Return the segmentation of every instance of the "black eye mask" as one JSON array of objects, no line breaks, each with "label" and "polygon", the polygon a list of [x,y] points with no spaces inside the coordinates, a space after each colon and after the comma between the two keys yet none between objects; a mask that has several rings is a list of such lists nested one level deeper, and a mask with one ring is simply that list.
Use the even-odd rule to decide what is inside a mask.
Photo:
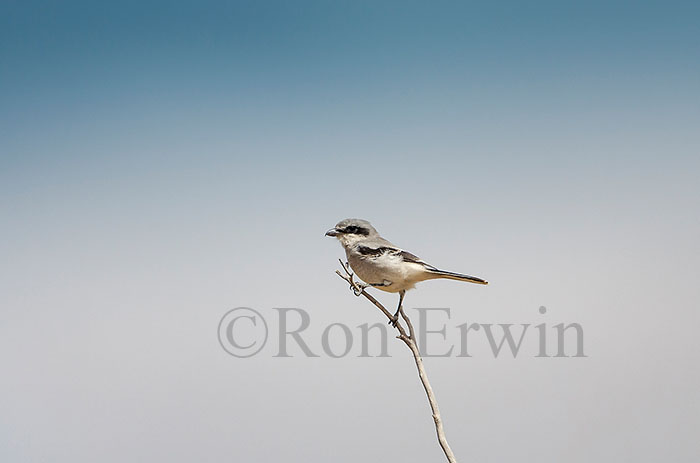
[{"label": "black eye mask", "polygon": [[348,226],[341,231],[344,233],[351,234],[355,234],[367,236],[369,234],[369,230],[366,229],[361,227],[353,226]]}]

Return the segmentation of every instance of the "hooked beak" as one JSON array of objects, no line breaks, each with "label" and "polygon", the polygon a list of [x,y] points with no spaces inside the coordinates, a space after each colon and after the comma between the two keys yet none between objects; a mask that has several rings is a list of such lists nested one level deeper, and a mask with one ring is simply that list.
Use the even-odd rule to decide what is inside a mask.
[{"label": "hooked beak", "polygon": [[329,230],[325,233],[325,236],[329,236],[334,237],[338,235],[339,234],[337,230],[334,228],[333,228]]}]

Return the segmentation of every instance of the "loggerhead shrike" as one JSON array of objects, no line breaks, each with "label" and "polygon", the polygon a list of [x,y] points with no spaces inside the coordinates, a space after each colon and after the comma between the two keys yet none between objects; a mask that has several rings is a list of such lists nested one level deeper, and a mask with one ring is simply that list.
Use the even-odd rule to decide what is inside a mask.
[{"label": "loggerhead shrike", "polygon": [[363,287],[371,286],[387,292],[396,293],[400,295],[398,307],[390,324],[396,326],[406,290],[412,289],[419,282],[432,279],[449,279],[487,285],[487,281],[476,277],[440,270],[422,260],[413,254],[399,248],[380,236],[376,230],[368,221],[361,219],[346,219],[337,223],[335,227],[327,231],[325,235],[337,238],[345,250],[348,262],[355,273],[367,284]]}]

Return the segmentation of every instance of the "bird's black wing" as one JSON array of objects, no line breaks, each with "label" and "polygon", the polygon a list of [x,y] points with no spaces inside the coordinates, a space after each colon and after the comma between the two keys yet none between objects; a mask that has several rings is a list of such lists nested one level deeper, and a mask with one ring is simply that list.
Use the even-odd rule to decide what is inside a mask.
[{"label": "bird's black wing", "polygon": [[407,251],[397,248],[387,246],[373,247],[361,245],[357,249],[361,255],[371,258],[376,258],[387,254],[401,257],[404,262],[420,264],[429,269],[433,270],[437,270],[435,267],[425,262],[417,256]]}]

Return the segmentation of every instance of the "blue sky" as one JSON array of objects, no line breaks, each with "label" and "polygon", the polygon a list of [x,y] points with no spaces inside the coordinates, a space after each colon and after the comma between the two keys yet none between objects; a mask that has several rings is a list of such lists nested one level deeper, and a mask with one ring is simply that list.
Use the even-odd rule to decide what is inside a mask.
[{"label": "blue sky", "polygon": [[[315,329],[336,321],[353,326],[378,320],[374,312],[348,295],[333,273],[342,250],[322,233],[349,215],[369,219],[383,235],[440,267],[484,277],[492,284],[477,289],[443,282],[426,283],[407,295],[407,307],[452,307],[460,320],[499,323],[538,323],[538,306],[548,306],[549,322],[578,321],[586,328],[587,359],[558,362],[426,359],[454,450],[463,461],[530,457],[529,461],[689,461],[697,452],[694,434],[700,412],[690,399],[700,385],[696,326],[699,257],[700,35],[697,2],[6,2],[0,5],[0,251],[0,366],[0,456],[9,461],[219,460],[235,455],[242,461],[278,460],[292,454],[306,461],[354,461],[397,457],[386,441],[404,441],[406,455],[427,460],[438,456],[420,391],[396,387],[417,380],[398,348],[391,359],[273,359],[268,354],[242,363],[222,352],[214,335],[219,318],[231,307],[302,307],[312,315]],[[364,445],[347,447],[349,434]],[[261,446],[261,436],[280,436]]]},{"label": "blue sky", "polygon": [[585,111],[610,98],[635,110],[646,101],[676,103],[683,110],[683,97],[692,95],[697,74],[698,37],[694,18],[698,8],[691,3],[582,2],[577,4],[557,2],[478,4],[463,2],[440,2],[430,5],[414,2],[227,2],[208,4],[120,2],[116,4],[33,2],[5,3],[2,28],[4,118],[24,123],[28,117],[39,124],[51,124],[57,114],[108,121],[143,111],[150,115],[194,111],[221,111],[220,117],[233,117],[251,112],[275,115],[280,110],[336,109],[341,105],[355,117],[362,115],[369,123],[422,109],[471,114],[469,106],[501,113],[534,104],[562,111],[569,104]]},{"label": "blue sky", "polygon": [[[442,2],[429,5],[418,2],[271,2],[171,3],[14,2],[3,5],[1,82],[4,181],[9,194],[21,189],[21,183],[60,171],[68,177],[95,174],[105,165],[114,176],[156,173],[148,181],[158,181],[158,171],[195,169],[217,175],[235,166],[241,180],[273,192],[276,185],[287,185],[289,172],[301,175],[306,189],[327,188],[322,178],[340,174],[347,162],[385,167],[398,160],[401,177],[426,176],[426,183],[452,183],[472,171],[483,171],[470,180],[473,189],[482,191],[495,174],[517,184],[529,171],[585,177],[595,172],[625,176],[625,172],[668,170],[683,175],[696,156],[691,147],[698,115],[698,34],[694,19],[698,8],[691,3],[555,2],[479,4],[462,2]],[[319,173],[312,180],[302,175],[311,171]]]},{"label": "blue sky", "polygon": [[[691,3],[557,2],[478,4],[463,2],[441,2],[429,5],[418,2],[225,2],[209,4],[121,2],[109,5],[90,2],[13,2],[2,6],[2,119],[11,163],[45,150],[46,146],[28,147],[26,142],[52,144],[52,137],[85,138],[100,132],[124,132],[146,138],[185,127],[183,138],[194,132],[213,141],[228,135],[240,139],[258,133],[279,134],[354,130],[365,136],[382,136],[405,127],[459,131],[506,125],[507,131],[532,131],[531,123],[553,124],[552,131],[581,131],[612,123],[622,128],[683,130],[677,123],[697,116],[698,36],[694,19],[698,8]],[[278,156],[304,158],[304,153],[287,150]]]}]

